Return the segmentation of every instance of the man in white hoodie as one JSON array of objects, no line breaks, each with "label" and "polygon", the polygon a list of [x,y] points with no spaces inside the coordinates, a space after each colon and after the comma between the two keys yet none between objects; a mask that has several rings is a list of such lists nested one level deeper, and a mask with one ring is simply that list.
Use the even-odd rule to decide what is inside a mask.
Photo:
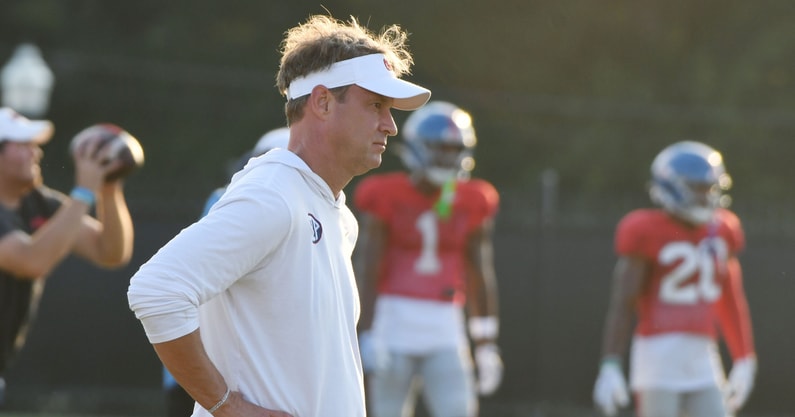
[{"label": "man in white hoodie", "polygon": [[[228,167],[230,180],[234,174],[241,170],[250,159],[262,155],[275,148],[287,149],[289,140],[289,127],[280,127],[269,131],[262,135],[253,148],[242,155]],[[164,367],[162,380],[167,412],[166,417],[187,417],[192,414],[195,403],[188,393],[179,385],[171,374]],[[200,217],[205,216],[226,190],[228,184],[214,189],[205,201]]]},{"label": "man in white hoodie", "polygon": [[128,295],[131,308],[142,322],[147,335],[167,369],[196,401],[193,416],[236,416],[365,417],[361,363],[356,336],[359,302],[350,259],[358,233],[357,223],[345,203],[343,189],[352,178],[379,166],[389,137],[398,132],[390,109],[411,110],[420,107],[431,97],[428,90],[398,78],[408,73],[413,60],[405,45],[407,35],[399,26],[390,26],[377,35],[360,26],[354,18],[345,23],[325,16],[314,16],[287,32],[276,85],[287,98],[286,115],[291,134],[288,149],[277,149],[252,161],[233,178],[228,190],[207,215],[181,232],[140,268],[131,281]]}]

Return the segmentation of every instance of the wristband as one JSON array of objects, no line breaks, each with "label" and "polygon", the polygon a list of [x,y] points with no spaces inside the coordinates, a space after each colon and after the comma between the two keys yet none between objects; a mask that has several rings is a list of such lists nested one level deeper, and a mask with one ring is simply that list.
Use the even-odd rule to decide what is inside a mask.
[{"label": "wristband", "polygon": [[231,392],[231,390],[228,386],[227,388],[221,399],[213,406],[210,409],[206,410],[211,414],[218,410],[221,406],[223,406],[228,399],[229,396]]},{"label": "wristband", "polygon": [[92,206],[95,202],[95,196],[94,192],[87,188],[79,186],[75,186],[70,193],[70,197],[74,200],[83,202],[89,206]]},{"label": "wristband", "polygon": [[480,317],[473,317],[469,319],[468,324],[470,337],[475,340],[480,340],[484,339],[493,340],[497,338],[499,329],[499,319],[495,316],[482,316]]}]

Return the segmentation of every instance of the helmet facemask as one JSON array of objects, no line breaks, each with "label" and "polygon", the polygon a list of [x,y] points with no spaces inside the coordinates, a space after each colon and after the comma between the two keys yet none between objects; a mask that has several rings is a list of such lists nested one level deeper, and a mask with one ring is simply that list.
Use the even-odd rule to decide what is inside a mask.
[{"label": "helmet facemask", "polygon": [[473,164],[473,159],[470,152],[464,147],[456,144],[432,143],[425,143],[425,149],[426,160],[422,165],[421,172],[428,181],[437,186],[441,186],[450,181],[467,178],[470,170],[466,168],[468,164]]},{"label": "helmet facemask", "polygon": [[716,209],[723,206],[724,196],[721,189],[715,184],[691,183],[682,180],[666,181],[655,180],[650,188],[651,200],[678,217],[697,225],[709,222],[712,218]]}]

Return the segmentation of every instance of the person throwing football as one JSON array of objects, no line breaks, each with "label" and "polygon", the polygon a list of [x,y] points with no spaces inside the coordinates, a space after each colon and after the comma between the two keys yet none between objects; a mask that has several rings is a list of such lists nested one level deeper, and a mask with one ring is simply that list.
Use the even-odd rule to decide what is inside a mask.
[{"label": "person throwing football", "polygon": [[91,135],[74,151],[75,181],[71,192],[67,195],[45,185],[41,171],[42,147],[53,137],[54,127],[50,120],[30,120],[9,107],[0,108],[0,406],[3,401],[5,384],[3,376],[12,364],[23,345],[34,320],[47,278],[68,256],[73,254],[101,268],[118,268],[128,264],[132,256],[134,239],[134,229],[123,188],[123,178],[106,180],[106,176],[123,165],[119,159],[108,163],[104,160],[110,150],[102,145],[97,135]]}]

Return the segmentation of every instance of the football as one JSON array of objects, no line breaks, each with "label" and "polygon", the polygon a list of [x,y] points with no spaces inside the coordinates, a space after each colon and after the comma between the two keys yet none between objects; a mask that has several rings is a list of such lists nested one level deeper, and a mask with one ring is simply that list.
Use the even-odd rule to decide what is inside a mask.
[{"label": "football", "polygon": [[121,166],[106,175],[106,181],[111,181],[125,177],[142,166],[144,162],[144,151],[139,141],[127,131],[116,125],[111,123],[100,123],[88,127],[76,134],[73,138],[70,145],[70,149],[72,153],[86,142],[100,141],[101,145],[98,149],[98,152],[110,147],[106,164],[118,159],[123,162]]}]

